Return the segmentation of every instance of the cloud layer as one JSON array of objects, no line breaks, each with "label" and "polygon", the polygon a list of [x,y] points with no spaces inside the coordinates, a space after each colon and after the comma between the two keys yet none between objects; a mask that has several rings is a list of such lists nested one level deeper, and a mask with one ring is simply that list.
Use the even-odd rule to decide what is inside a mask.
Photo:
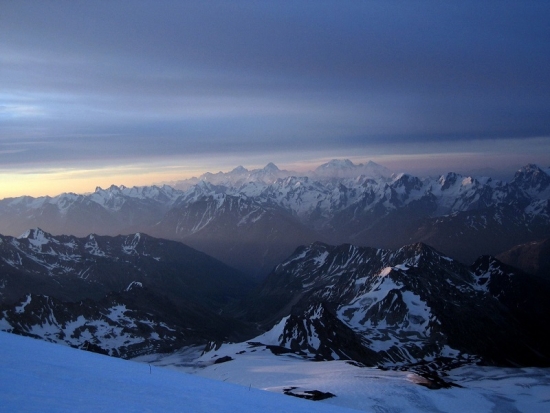
[{"label": "cloud layer", "polygon": [[52,2],[4,2],[0,18],[0,162],[3,169],[29,168],[33,165],[109,165],[165,158],[238,154],[242,156],[276,153],[339,152],[347,148],[351,154],[375,152],[397,154],[402,144],[450,143],[507,139],[520,145],[523,138],[550,139],[550,10],[549,2],[438,2],[240,1],[182,1]]}]

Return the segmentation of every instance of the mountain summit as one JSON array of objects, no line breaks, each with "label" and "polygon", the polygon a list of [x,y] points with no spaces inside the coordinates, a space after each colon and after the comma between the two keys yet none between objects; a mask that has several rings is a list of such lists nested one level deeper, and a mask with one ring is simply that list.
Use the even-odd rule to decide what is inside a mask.
[{"label": "mountain summit", "polygon": [[350,359],[372,366],[410,366],[419,363],[441,365],[474,361],[492,365],[550,365],[550,348],[542,333],[550,319],[550,307],[545,296],[550,293],[550,283],[506,266],[491,257],[481,257],[471,268],[457,262],[422,243],[411,244],[396,250],[385,250],[348,245],[330,246],[319,242],[300,248],[270,274],[260,289],[251,313],[252,319],[275,324],[269,332],[251,341],[284,348],[288,351],[319,360]]},{"label": "mountain summit", "polygon": [[391,173],[388,169],[371,161],[365,164],[355,164],[348,159],[333,159],[327,163],[321,165],[313,171],[312,175],[319,178],[353,178],[362,175],[371,178],[377,179],[390,177]]}]

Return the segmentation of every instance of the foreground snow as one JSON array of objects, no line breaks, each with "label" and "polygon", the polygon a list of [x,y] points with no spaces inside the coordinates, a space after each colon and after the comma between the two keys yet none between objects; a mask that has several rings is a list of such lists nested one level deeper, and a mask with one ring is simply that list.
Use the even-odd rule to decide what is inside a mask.
[{"label": "foreground snow", "polygon": [[[455,412],[474,411],[479,413],[499,411],[536,413],[550,411],[550,369],[511,369],[464,367],[453,371],[448,379],[462,386],[449,389],[430,390],[417,384],[423,379],[411,373],[357,367],[343,361],[313,362],[291,356],[276,356],[262,347],[244,349],[243,344],[228,345],[200,357],[200,349],[191,349],[170,355],[154,355],[140,358],[141,363],[112,358],[41,341],[0,332],[2,355],[0,362],[0,412],[58,411],[87,412],[115,411],[120,412],[236,412],[351,412],[350,408],[370,412]],[[295,392],[314,390],[334,393],[336,397],[314,402],[277,394],[289,387],[295,387]],[[234,360],[219,364],[212,363],[222,355],[231,355]]]},{"label": "foreground snow", "polygon": [[[522,369],[502,368],[486,368],[470,366],[453,370],[447,380],[462,386],[448,389],[431,390],[420,385],[425,379],[410,372],[398,371],[384,371],[373,368],[361,368],[343,361],[312,362],[293,356],[276,356],[263,347],[252,348],[242,344],[226,345],[201,357],[188,351],[170,355],[141,357],[141,361],[194,373],[200,376],[249,387],[280,393],[286,388],[295,387],[295,392],[313,390],[334,393],[336,397],[317,402],[316,405],[323,404],[339,407],[346,407],[369,412],[506,412],[550,412],[550,369],[526,368]],[[231,356],[233,360],[218,364],[212,362],[221,356]]]},{"label": "foreground snow", "polygon": [[0,332],[0,345],[2,356],[0,362],[0,412],[200,412],[210,413],[219,412],[286,412],[290,413],[317,412],[344,412],[349,410],[234,385],[215,381],[170,370],[147,365],[73,349],[69,347]]}]

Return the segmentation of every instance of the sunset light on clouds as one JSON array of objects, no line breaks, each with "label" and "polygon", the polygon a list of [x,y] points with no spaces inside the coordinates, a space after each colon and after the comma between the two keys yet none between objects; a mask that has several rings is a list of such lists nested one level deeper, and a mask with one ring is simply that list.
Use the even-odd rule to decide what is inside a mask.
[{"label": "sunset light on clouds", "polygon": [[375,161],[394,171],[422,174],[491,170],[499,177],[511,177],[515,169],[529,162],[550,166],[550,7],[548,2],[342,2],[168,1],[66,2],[4,1],[0,21],[0,197],[94,191],[96,186],[159,184],[243,165],[249,169],[273,162],[283,169],[305,172],[332,158],[347,158],[357,162]]}]

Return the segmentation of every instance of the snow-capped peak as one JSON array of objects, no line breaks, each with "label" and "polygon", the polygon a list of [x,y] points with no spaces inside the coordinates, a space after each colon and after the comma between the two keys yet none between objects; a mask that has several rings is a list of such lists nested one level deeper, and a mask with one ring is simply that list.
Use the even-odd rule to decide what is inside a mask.
[{"label": "snow-capped peak", "polygon": [[239,165],[231,171],[229,173],[234,175],[239,174],[245,174],[249,172],[248,169],[247,169],[241,165]]},{"label": "snow-capped peak", "polygon": [[36,240],[52,238],[50,234],[43,231],[42,229],[38,228],[33,228],[35,229],[30,229],[26,231],[17,238],[19,239],[23,239]]},{"label": "snow-capped peak", "polygon": [[270,162],[263,168],[264,171],[269,172],[277,172],[281,170],[274,164],[275,163]]},{"label": "snow-capped peak", "polygon": [[52,240],[52,236],[48,233],[39,228],[31,229],[24,232],[18,239],[26,239],[32,247],[37,248],[41,248],[42,245],[46,245]]},{"label": "snow-capped peak", "polygon": [[550,184],[550,177],[547,172],[546,172],[534,164],[528,164],[517,171],[512,182],[513,184],[517,185],[526,190],[535,189],[539,191],[546,189]]},{"label": "snow-capped peak", "polygon": [[389,177],[391,173],[388,169],[369,160],[366,164],[354,164],[350,159],[333,159],[327,163],[321,165],[312,172],[313,175],[320,178],[355,178],[361,175],[367,177],[376,179]]},{"label": "snow-capped peak", "polygon": [[356,167],[356,166],[353,162],[348,159],[333,159],[327,163],[323,164],[316,168],[315,172],[320,172],[330,170],[352,169]]}]

